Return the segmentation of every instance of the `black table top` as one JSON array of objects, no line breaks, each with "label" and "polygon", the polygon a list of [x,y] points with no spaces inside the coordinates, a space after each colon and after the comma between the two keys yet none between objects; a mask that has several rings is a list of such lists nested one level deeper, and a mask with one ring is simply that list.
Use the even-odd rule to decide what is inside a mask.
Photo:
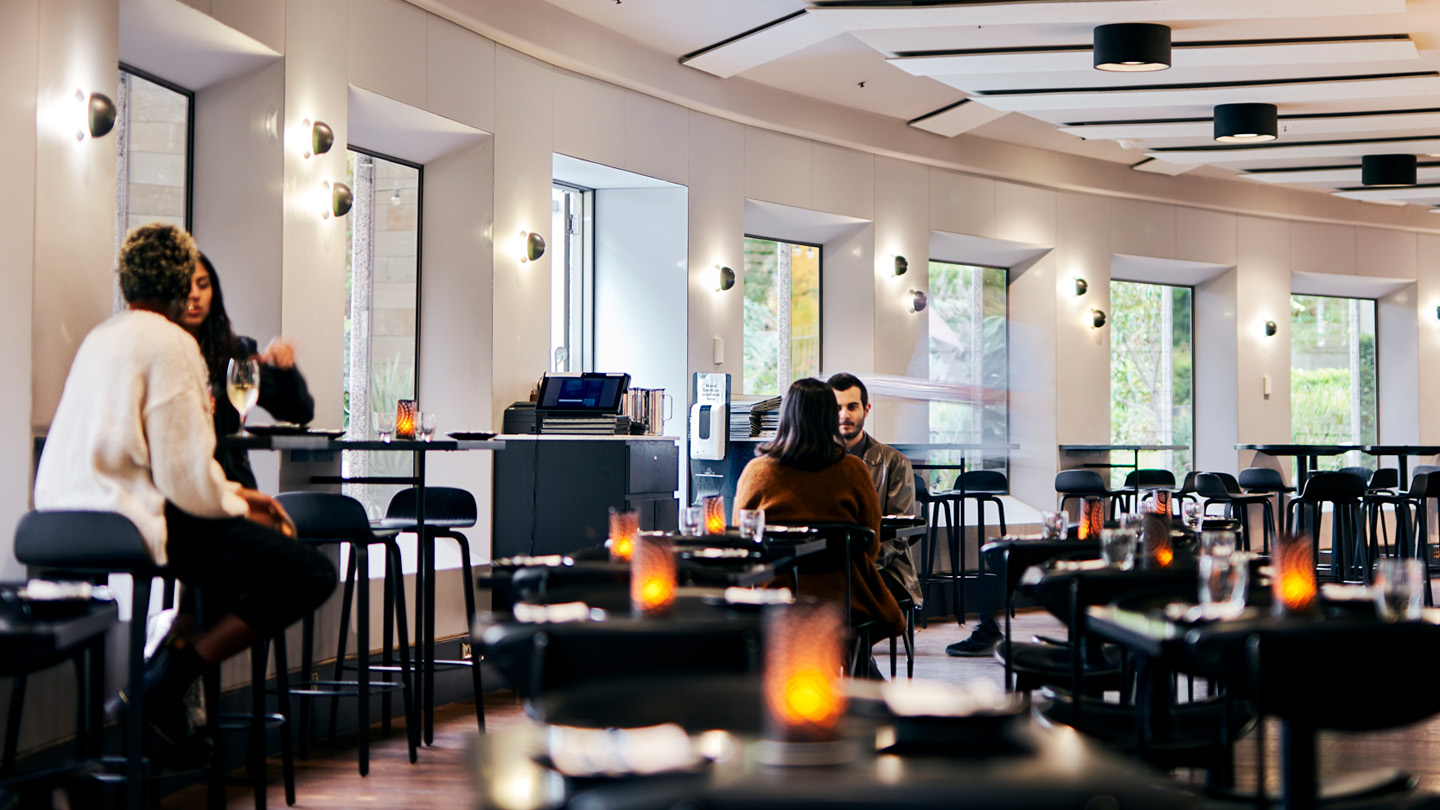
[{"label": "black table top", "polygon": [[1411,456],[1434,455],[1440,454],[1440,445],[1364,445],[1360,449],[1369,455],[1404,455]]},{"label": "black table top", "polygon": [[1258,443],[1237,443],[1234,449],[1243,450],[1250,450],[1276,456],[1304,456],[1337,455],[1356,450],[1362,450],[1362,446],[1356,445],[1326,444],[1280,444]]},{"label": "black table top", "polygon": [[1057,447],[1063,452],[1071,453],[1090,452],[1123,451],[1133,452],[1178,450],[1188,450],[1190,446],[1171,444],[1167,445],[1157,444],[1062,444]]},{"label": "black table top", "polygon": [[63,617],[47,620],[32,620],[7,613],[0,613],[0,660],[16,657],[54,654],[74,648],[105,632],[118,620],[118,609],[114,601],[91,601],[74,607],[73,613],[69,611]]},{"label": "black table top", "polygon": [[220,437],[217,441],[220,446],[229,448],[271,450],[351,450],[429,452],[479,450],[503,450],[507,443],[502,440],[470,441],[444,440],[423,441],[415,440],[397,440],[386,442],[375,440],[351,440],[334,438],[324,435],[257,435]]}]

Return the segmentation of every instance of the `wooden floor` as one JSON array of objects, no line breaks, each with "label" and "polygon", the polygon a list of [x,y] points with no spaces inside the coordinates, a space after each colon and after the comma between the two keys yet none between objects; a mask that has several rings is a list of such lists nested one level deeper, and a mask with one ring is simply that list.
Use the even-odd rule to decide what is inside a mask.
[{"label": "wooden floor", "polygon": [[[310,760],[296,763],[298,808],[331,808],[394,807],[406,810],[455,809],[473,806],[475,795],[465,763],[467,747],[476,730],[472,703],[467,701],[437,708],[434,745],[421,749],[418,764],[409,764],[401,725],[386,738],[372,741],[371,773],[362,779],[358,774],[353,740],[312,751]],[[1399,767],[1418,776],[1423,790],[1440,793],[1440,718],[1387,733],[1322,736],[1320,750],[1322,775],[1379,767]],[[1004,670],[992,659],[949,658],[944,652],[945,645],[965,637],[969,629],[949,623],[935,623],[917,633],[916,677],[960,683],[982,678],[1000,686]],[[520,706],[510,692],[485,695],[486,720],[492,729],[525,722]],[[1046,613],[1020,614],[1014,625],[1015,639],[1026,640],[1038,633],[1063,637],[1064,627]],[[1255,785],[1256,748],[1253,735],[1237,746],[1238,780],[1242,787]],[[204,810],[204,787],[195,787],[167,798],[160,806],[168,810]],[[285,808],[278,759],[270,760],[271,787],[268,798],[271,807]],[[230,787],[227,805],[236,809],[254,806],[250,787]],[[1267,734],[1267,760],[1270,786],[1277,784],[1277,734]],[[1430,689],[1415,672],[1396,679],[1397,689]],[[889,672],[885,645],[875,649],[882,671]],[[903,652],[898,666],[904,678]],[[1181,773],[1175,778],[1188,781],[1189,775]]]}]

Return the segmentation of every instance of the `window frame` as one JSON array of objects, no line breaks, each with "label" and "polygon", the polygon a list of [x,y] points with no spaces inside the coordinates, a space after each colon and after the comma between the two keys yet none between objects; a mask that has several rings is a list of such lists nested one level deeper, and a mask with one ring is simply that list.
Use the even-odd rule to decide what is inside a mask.
[{"label": "window frame", "polygon": [[[824,276],[825,249],[823,244],[763,235],[746,231],[742,237],[742,245],[745,238],[773,242],[779,244],[814,248],[817,252],[817,275],[816,284],[818,333],[816,337],[817,343],[817,366],[821,374],[825,368],[824,343]],[[744,388],[744,352],[742,327],[742,343],[740,355],[741,369],[741,387]],[[783,396],[792,381],[781,384],[777,377],[777,396]],[[791,335],[786,335],[786,348],[790,346]],[[744,395],[756,395],[746,388]]]},{"label": "window frame", "polygon": [[[597,209],[595,189],[551,178],[551,189],[561,188],[576,195],[580,202],[580,210],[574,213],[580,224],[580,234],[573,234],[566,228],[563,245],[566,264],[567,286],[572,276],[573,268],[569,266],[572,248],[579,242],[580,255],[579,338],[580,348],[578,361],[572,358],[567,361],[573,372],[594,372],[594,354],[596,339],[594,253]],[[571,296],[567,294],[566,307],[567,320],[566,331],[568,344],[570,306]],[[553,367],[555,347],[551,347],[546,367]],[[567,354],[574,348],[567,345]],[[557,257],[552,253],[552,263]],[[556,241],[552,232],[552,241]]]},{"label": "window frame", "polygon": [[[195,155],[196,96],[194,91],[123,61],[118,61],[118,73],[126,73],[162,87],[184,97],[187,103],[185,158],[184,227],[187,232],[193,233],[193,222]],[[125,142],[127,160],[129,155],[129,142],[128,137]],[[128,184],[128,170],[126,175]]]},{"label": "window frame", "polygon": [[[1311,298],[1322,298],[1366,302],[1372,307],[1372,321],[1374,325],[1374,347],[1375,405],[1374,420],[1376,436],[1375,442],[1379,442],[1382,409],[1381,404],[1381,339],[1379,299],[1355,295],[1342,295],[1311,293],[1298,293],[1292,290],[1288,294],[1291,303],[1296,296]],[[1290,440],[1294,442],[1293,403],[1294,342],[1293,327],[1293,306],[1287,320],[1287,327],[1290,332],[1289,336],[1290,362],[1288,366],[1290,381],[1290,391],[1292,399]],[[1355,460],[1357,453],[1352,452],[1329,458]]]},{"label": "window frame", "polygon": [[[1196,324],[1195,319],[1196,304],[1194,284],[1182,284],[1152,281],[1143,281],[1112,277],[1109,282],[1112,287],[1114,283],[1139,284],[1169,288],[1182,288],[1189,291],[1190,303],[1190,343],[1191,349],[1190,396],[1189,409],[1191,433],[1190,448],[1186,451],[1189,455],[1189,470],[1197,469],[1195,465],[1199,426],[1196,408],[1195,385],[1195,376],[1196,356],[1199,348],[1195,339]],[[1113,294],[1111,300],[1111,313],[1114,317]],[[1114,398],[1112,391],[1111,404],[1113,409]],[[1110,441],[1116,440],[1112,432]],[[1110,356],[1113,363],[1113,347]]]}]

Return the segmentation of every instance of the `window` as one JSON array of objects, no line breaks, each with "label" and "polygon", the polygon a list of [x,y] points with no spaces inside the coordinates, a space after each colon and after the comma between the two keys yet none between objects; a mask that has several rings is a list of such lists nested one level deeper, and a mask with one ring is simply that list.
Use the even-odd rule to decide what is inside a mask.
[{"label": "window", "polygon": [[[1377,442],[1377,420],[1376,303],[1372,300],[1315,296],[1291,295],[1291,404],[1292,440],[1296,443],[1332,444],[1343,443],[1370,444]],[[1319,461],[1322,470],[1362,464],[1358,451],[1347,455],[1324,457]]]},{"label": "window", "polygon": [[752,395],[781,395],[796,379],[819,376],[820,371],[820,282],[821,250],[819,246],[790,243],[746,236],[745,243],[743,326],[743,392]]},{"label": "window", "polygon": [[143,224],[159,221],[190,230],[194,96],[190,92],[145,73],[122,65],[118,75],[116,131],[117,154],[116,223],[117,248],[129,231]]},{"label": "window", "polygon": [[552,186],[551,271],[551,370],[562,372],[593,371],[594,367],[592,334],[594,305],[593,272],[593,190],[558,183]]},{"label": "window", "polygon": [[[929,341],[929,379],[964,387],[964,393],[956,400],[929,403],[929,434],[931,443],[1004,443],[1008,438],[1008,394],[1007,269],[933,261],[929,262],[930,303],[928,319]],[[975,451],[932,451],[928,458],[929,463],[957,464],[963,456],[969,469],[1006,469],[1008,457],[1004,454],[987,456]],[[957,472],[950,470],[936,470],[931,473],[932,488],[949,488]]]},{"label": "window", "polygon": [[[1191,450],[1140,453],[1140,467],[1171,470],[1180,481],[1193,462],[1194,420],[1192,389],[1192,288],[1139,282],[1111,281],[1111,441],[1116,444],[1185,445]],[[1112,484],[1119,487],[1127,470],[1116,470]]]},{"label": "window", "polygon": [[[348,217],[346,340],[344,377],[346,437],[356,439],[373,439],[380,414],[395,415],[397,400],[415,398],[418,347],[420,233],[422,173],[421,167],[351,148],[347,162],[347,179],[354,193],[354,205]],[[412,458],[408,453],[347,451],[344,455],[344,477],[412,475]],[[372,516],[380,516],[400,485],[348,484],[344,491],[364,503]]]}]

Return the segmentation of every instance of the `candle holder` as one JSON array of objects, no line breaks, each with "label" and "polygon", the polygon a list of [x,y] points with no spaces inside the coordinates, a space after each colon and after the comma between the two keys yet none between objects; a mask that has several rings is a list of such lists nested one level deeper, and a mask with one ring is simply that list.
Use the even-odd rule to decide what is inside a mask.
[{"label": "candle holder", "polygon": [[1175,551],[1171,535],[1167,513],[1154,512],[1144,516],[1142,528],[1145,567],[1150,569],[1167,568],[1175,561]]},{"label": "candle holder", "polygon": [[826,765],[843,763],[855,758],[855,747],[841,735],[847,704],[841,673],[846,638],[840,604],[803,598],[792,604],[767,606],[764,618],[764,666],[762,686],[765,713],[764,738],[756,752],[760,762],[773,765]]},{"label": "candle holder", "polygon": [[633,556],[636,538],[639,532],[639,516],[637,510],[622,510],[611,508],[609,514],[609,537],[607,543],[611,560],[622,562],[629,562]]},{"label": "candle holder", "polygon": [[414,440],[416,431],[417,405],[415,400],[399,399],[397,403],[397,407],[395,423],[395,434],[397,439]]},{"label": "candle holder", "polygon": [[722,495],[710,495],[702,498],[703,516],[703,523],[702,527],[704,535],[718,535],[724,533],[727,525],[724,510],[724,500]]},{"label": "candle holder", "polygon": [[1272,582],[1275,609],[1278,614],[1309,614],[1316,607],[1318,590],[1314,564],[1314,553],[1311,539],[1304,535],[1282,535],[1276,538],[1275,552],[1272,556],[1274,570]]},{"label": "candle holder", "polygon": [[630,588],[632,615],[637,618],[650,618],[668,615],[673,605],[676,593],[676,562],[673,547],[667,538],[662,535],[637,535],[634,539],[634,553],[630,560],[631,584]]},{"label": "candle holder", "polygon": [[1169,517],[1171,513],[1172,492],[1167,489],[1157,489],[1152,491],[1152,495],[1150,501],[1150,511],[1154,513],[1165,517]]},{"label": "candle holder", "polygon": [[1083,501],[1077,535],[1079,540],[1092,539],[1098,539],[1104,527],[1105,516],[1103,499],[1096,497],[1088,497]]}]

